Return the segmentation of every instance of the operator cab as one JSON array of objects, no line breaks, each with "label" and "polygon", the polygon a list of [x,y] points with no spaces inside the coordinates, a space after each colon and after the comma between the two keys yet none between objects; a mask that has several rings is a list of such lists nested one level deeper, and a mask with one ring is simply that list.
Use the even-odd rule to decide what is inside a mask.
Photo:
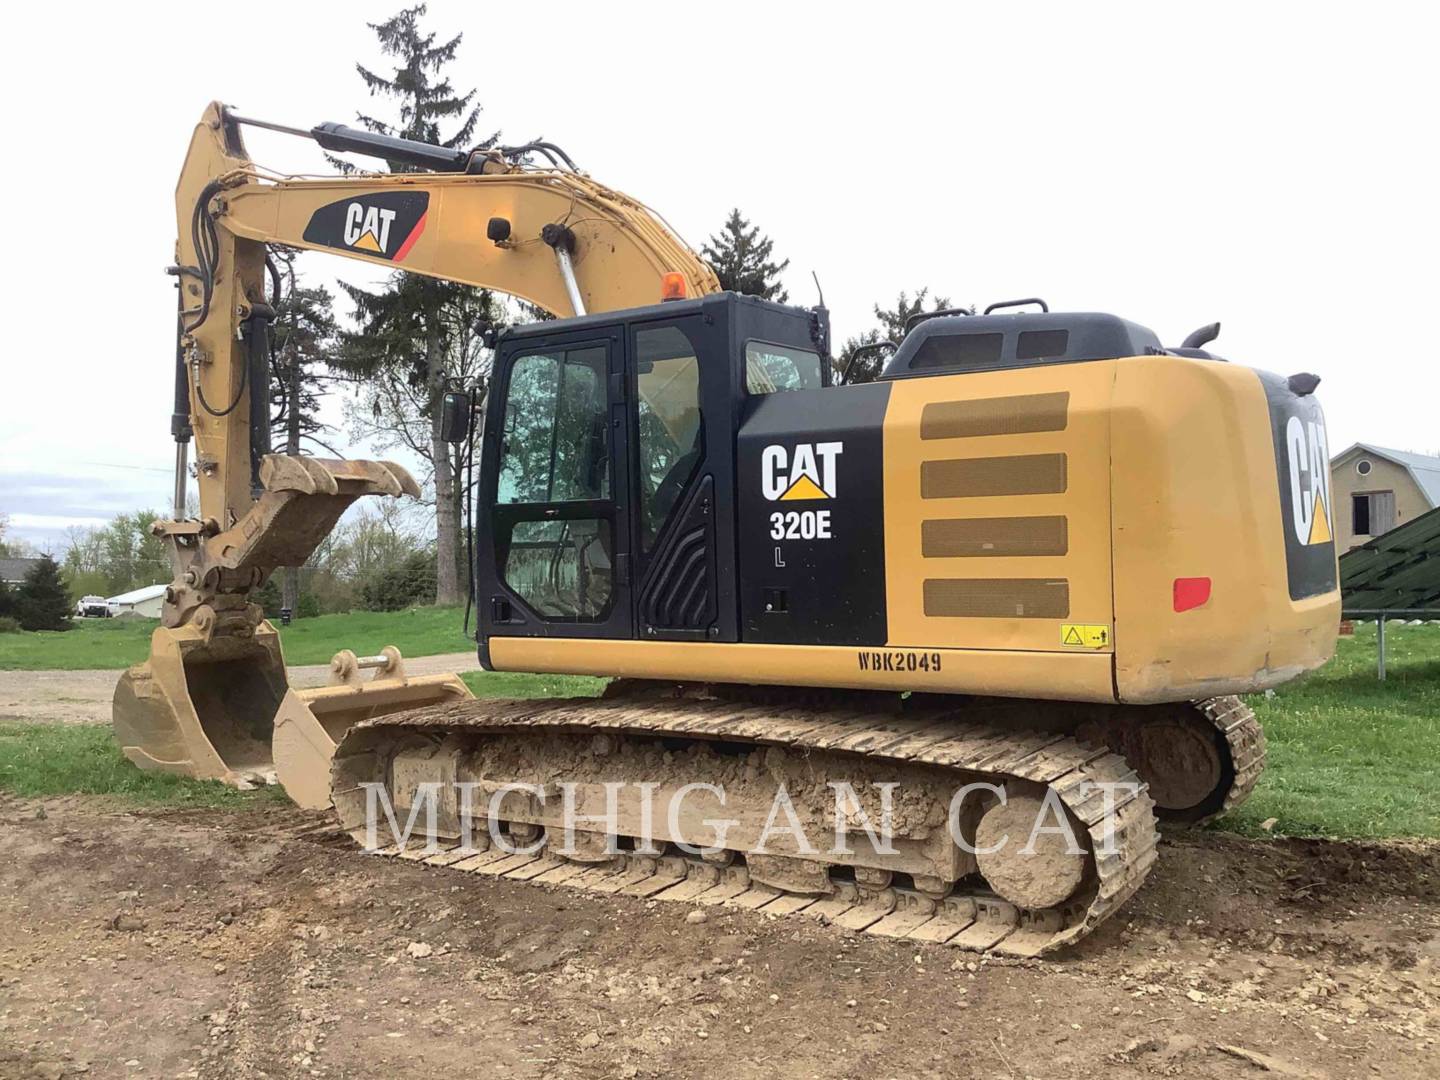
[{"label": "operator cab", "polygon": [[495,374],[482,436],[476,583],[482,639],[498,635],[739,641],[736,433],[756,400],[830,386],[830,365],[816,339],[824,336],[812,312],[722,292],[701,298],[512,328],[497,340]]}]

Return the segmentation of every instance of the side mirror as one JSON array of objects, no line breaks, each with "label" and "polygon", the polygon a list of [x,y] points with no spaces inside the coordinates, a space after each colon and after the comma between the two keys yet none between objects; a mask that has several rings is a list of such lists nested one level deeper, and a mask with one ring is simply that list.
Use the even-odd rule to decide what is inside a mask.
[{"label": "side mirror", "polygon": [[465,441],[470,433],[472,413],[472,398],[469,392],[452,391],[444,394],[441,407],[441,418],[440,437],[445,442],[455,444]]}]

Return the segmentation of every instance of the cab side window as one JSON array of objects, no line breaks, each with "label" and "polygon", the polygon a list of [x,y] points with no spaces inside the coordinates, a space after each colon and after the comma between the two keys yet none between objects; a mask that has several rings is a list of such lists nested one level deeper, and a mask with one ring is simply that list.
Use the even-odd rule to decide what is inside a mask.
[{"label": "cab side window", "polygon": [[521,356],[512,366],[506,407],[498,497],[501,504],[560,502],[609,498],[610,489],[606,386],[606,351],[602,346],[549,354]]},{"label": "cab side window", "polygon": [[755,341],[746,344],[746,386],[750,394],[766,394],[781,391],[817,389],[822,387],[821,358],[817,353],[804,349]]},{"label": "cab side window", "polygon": [[521,517],[505,527],[501,579],[534,611],[548,620],[571,621],[600,619],[609,608],[613,591],[611,522],[601,517],[575,516],[575,511],[542,517],[546,505],[609,500],[611,488],[607,387],[608,351],[602,346],[522,356],[512,364],[507,393],[496,504]]},{"label": "cab side window", "polygon": [[638,432],[640,530],[644,552],[651,551],[662,528],[674,510],[702,455],[702,418],[700,406],[699,365],[694,345],[679,327],[671,326],[640,329],[635,335]]}]

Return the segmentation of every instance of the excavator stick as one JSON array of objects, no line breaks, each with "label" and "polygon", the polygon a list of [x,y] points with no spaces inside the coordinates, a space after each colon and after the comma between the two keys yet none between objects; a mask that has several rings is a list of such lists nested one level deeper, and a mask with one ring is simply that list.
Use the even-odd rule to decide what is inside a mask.
[{"label": "excavator stick", "polygon": [[[331,806],[330,789],[331,762],[338,744],[354,724],[409,709],[437,706],[474,699],[471,693],[456,673],[407,677],[400,651],[388,645],[379,656],[361,657],[346,649],[332,658],[330,685],[311,689],[290,689],[285,695],[275,718],[272,743],[276,776],[294,803],[308,809],[327,809]],[[370,681],[360,679],[360,670],[377,669]]]}]

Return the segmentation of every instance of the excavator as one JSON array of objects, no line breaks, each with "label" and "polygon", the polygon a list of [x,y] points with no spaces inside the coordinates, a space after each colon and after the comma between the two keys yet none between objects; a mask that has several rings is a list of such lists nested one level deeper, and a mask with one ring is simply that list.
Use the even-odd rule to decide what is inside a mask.
[{"label": "excavator", "polygon": [[[830,356],[828,314],[722,291],[712,270],[645,206],[588,178],[552,143],[463,151],[327,124],[306,130],[252,120],[212,103],[195,130],[177,191],[176,519],[155,524],[177,567],[148,661],[126,672],[115,694],[115,732],[136,764],[245,783],[276,771],[298,801],[333,807],[342,828],[370,849],[440,868],[657,899],[816,915],[855,931],[1033,957],[1079,940],[1127,901],[1154,864],[1159,822],[1202,823],[1241,803],[1264,768],[1264,734],[1240,695],[1268,690],[1321,665],[1334,653],[1339,607],[1325,428],[1313,374],[1271,375],[1212,355],[1217,323],[1168,348],[1146,327],[1109,314],[1053,312],[1038,299],[917,315],[873,381],[847,385]],[[314,250],[517,295],[557,316],[499,332],[485,400],[456,390],[440,409],[446,439],[471,440],[478,457],[474,577],[479,665],[489,671],[589,674],[612,679],[601,698],[480,702],[450,679],[433,686],[395,674],[400,658],[337,658],[335,687],[290,690],[277,634],[250,597],[276,567],[301,564],[355,498],[416,493],[415,481],[395,463],[280,456],[268,448],[266,244]],[[249,161],[240,129],[257,124],[411,169],[311,179],[271,175]],[[376,804],[423,834],[423,846],[375,840]],[[201,514],[183,517],[186,446],[193,430]],[[489,806],[489,832],[472,836],[472,796]],[[806,835],[833,829],[849,841],[821,851]],[[1030,828],[1048,810],[1059,829]]]}]

